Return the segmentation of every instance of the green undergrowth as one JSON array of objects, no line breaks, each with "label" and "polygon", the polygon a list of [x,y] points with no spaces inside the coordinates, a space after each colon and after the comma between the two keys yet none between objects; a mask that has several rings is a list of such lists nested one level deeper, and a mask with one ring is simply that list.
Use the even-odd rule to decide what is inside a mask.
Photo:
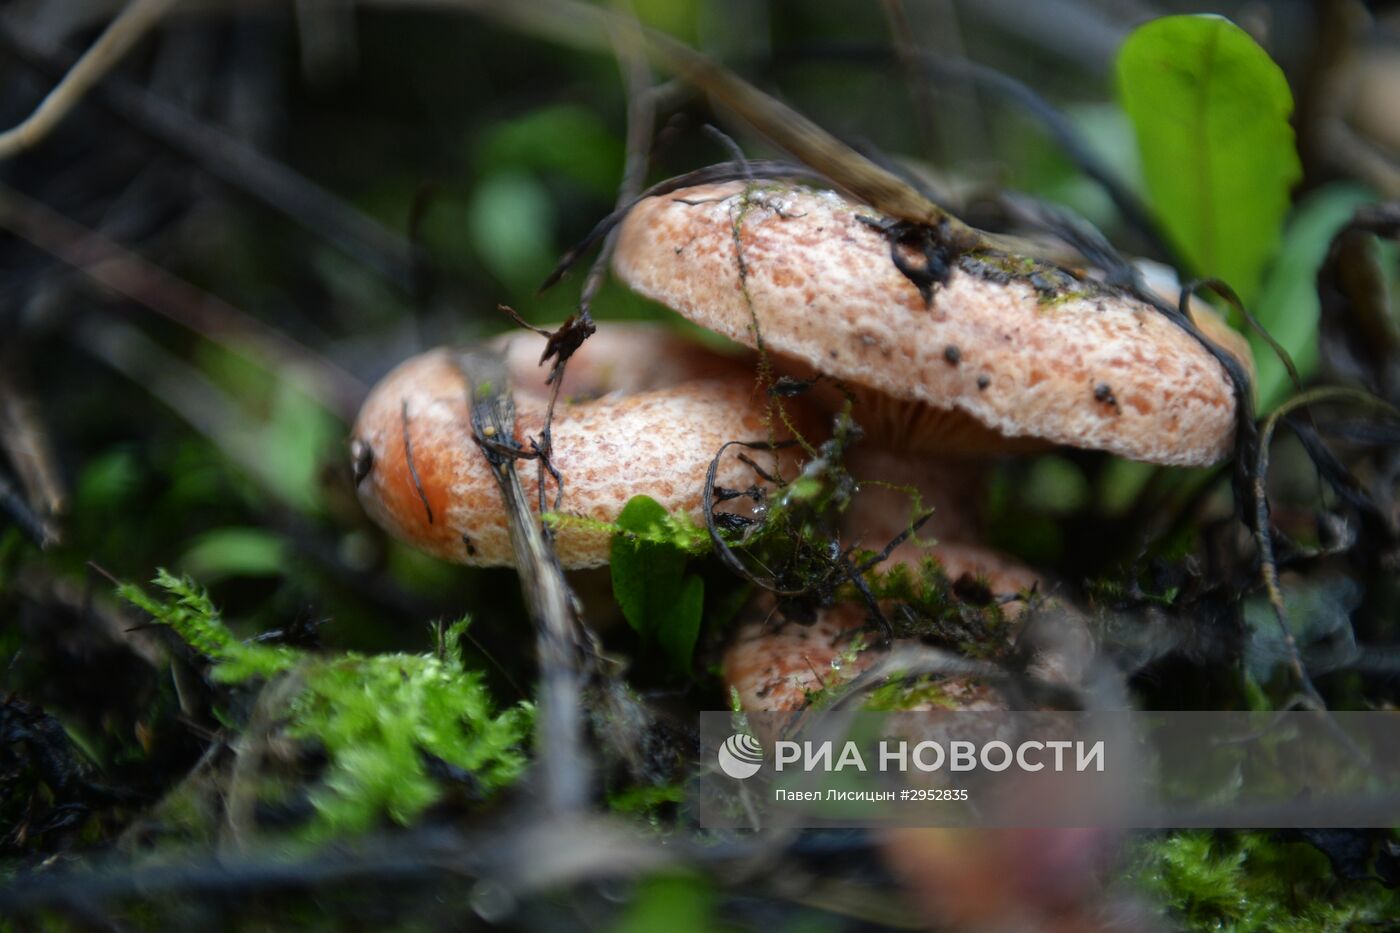
[{"label": "green undergrowth", "polygon": [[1304,843],[1279,840],[1264,832],[1215,833],[1197,831],[1176,833],[1142,844],[1129,870],[1129,880],[1148,895],[1180,929],[1206,931],[1278,931],[1282,933],[1389,929],[1400,914],[1400,890],[1385,887],[1377,880],[1348,881],[1336,878],[1324,853]]},{"label": "green undergrowth", "polygon": [[285,685],[285,700],[269,713],[281,736],[323,753],[325,765],[309,778],[302,792],[315,813],[299,830],[306,839],[320,840],[372,828],[386,818],[407,825],[446,794],[448,782],[471,783],[473,795],[484,795],[514,782],[527,763],[522,748],[531,726],[533,708],[525,703],[498,712],[480,673],[465,668],[460,645],[467,619],[446,628],[440,653],[364,655],[352,652],[324,655],[285,646],[243,641],[234,636],[205,592],[187,578],[178,578],[162,570],[153,582],[162,593],[157,599],[135,584],[121,584],[117,594],[165,625],[211,663],[210,679],[223,684],[265,683],[263,696],[272,695],[271,684]]}]

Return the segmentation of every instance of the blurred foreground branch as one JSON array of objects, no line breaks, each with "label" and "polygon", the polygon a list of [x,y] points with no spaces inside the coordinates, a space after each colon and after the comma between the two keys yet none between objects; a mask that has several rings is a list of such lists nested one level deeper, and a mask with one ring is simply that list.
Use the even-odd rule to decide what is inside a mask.
[{"label": "blurred foreground branch", "polygon": [[352,420],[366,389],[359,380],[324,357],[223,301],[126,249],[100,233],[84,227],[20,192],[0,186],[0,226],[82,273],[93,282],[154,311],[216,343],[233,348],[267,370],[284,376],[346,423]]}]

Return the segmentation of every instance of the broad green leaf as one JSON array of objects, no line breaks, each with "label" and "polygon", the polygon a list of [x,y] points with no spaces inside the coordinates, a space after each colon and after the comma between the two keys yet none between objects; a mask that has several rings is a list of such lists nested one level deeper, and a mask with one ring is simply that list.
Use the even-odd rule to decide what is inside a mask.
[{"label": "broad green leaf", "polygon": [[[646,637],[654,632],[657,607],[675,599],[679,593],[686,561],[685,554],[675,547],[618,533],[614,538],[610,550],[610,566],[614,594],[625,617],[634,630]],[[624,531],[644,536],[665,520],[666,511],[658,502],[646,496],[635,496],[627,502],[616,523]]]},{"label": "broad green leaf", "polygon": [[[1316,276],[1334,236],[1351,217],[1356,207],[1375,198],[1364,189],[1353,185],[1335,184],[1316,190],[1303,199],[1290,220],[1281,247],[1267,277],[1259,299],[1252,310],[1259,321],[1290,355],[1304,380],[1313,373],[1318,363],[1317,334],[1320,307]],[[1262,339],[1251,332],[1249,336],[1257,368],[1257,395],[1260,412],[1267,412],[1293,392],[1284,366]]]},{"label": "broad green leaf", "polygon": [[703,605],[703,581],[697,576],[686,577],[687,552],[669,540],[674,534],[672,519],[660,504],[647,496],[635,496],[625,506],[615,523],[622,531],[614,536],[610,551],[610,568],[614,595],[626,619],[645,641],[659,645],[677,671],[688,671],[700,623]]},{"label": "broad green leaf", "polygon": [[1285,77],[1266,52],[1235,24],[1216,16],[1170,16],[1147,23],[1129,36],[1117,57],[1119,100],[1134,125],[1151,202],[1166,232],[1197,274],[1219,278],[1231,285],[1248,305],[1257,295],[1264,267],[1277,247],[1292,188],[1302,173],[1288,119],[1294,105]]},{"label": "broad green leaf", "polygon": [[685,579],[677,598],[659,627],[658,640],[673,669],[682,672],[689,670],[702,619],[704,596],[704,581],[699,575],[691,575]]}]

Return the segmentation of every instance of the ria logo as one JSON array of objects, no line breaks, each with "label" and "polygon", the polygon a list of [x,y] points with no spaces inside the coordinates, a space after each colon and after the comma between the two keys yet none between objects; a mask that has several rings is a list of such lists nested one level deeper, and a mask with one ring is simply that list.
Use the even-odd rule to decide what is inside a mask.
[{"label": "ria logo", "polygon": [[717,755],[720,768],[728,777],[741,780],[750,778],[760,770],[763,762],[763,748],[753,736],[746,734],[733,734],[720,747]]}]

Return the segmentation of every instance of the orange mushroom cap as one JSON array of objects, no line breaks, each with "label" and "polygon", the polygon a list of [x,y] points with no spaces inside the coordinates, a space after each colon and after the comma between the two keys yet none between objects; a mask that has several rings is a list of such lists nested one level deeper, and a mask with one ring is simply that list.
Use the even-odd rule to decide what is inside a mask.
[{"label": "orange mushroom cap", "polygon": [[[553,465],[564,479],[563,519],[556,527],[555,550],[566,569],[606,564],[612,535],[609,527],[632,496],[649,495],[667,509],[700,518],[705,472],[722,444],[732,440],[764,441],[771,433],[751,375],[737,362],[710,352],[656,326],[616,325],[603,328],[583,344],[569,364],[552,425]],[[499,489],[472,435],[467,381],[452,350],[440,347],[403,362],[370,391],[351,433],[359,496],[368,514],[396,537],[445,560],[479,566],[509,566],[515,562]],[[536,335],[514,331],[494,343],[506,359],[516,409],[516,444],[525,447],[542,432],[548,402],[547,369],[537,366],[543,343]],[[716,482],[743,489],[758,480],[751,468],[733,456],[721,460]],[[523,459],[515,464],[531,507],[538,505],[538,463]],[[747,454],[764,469],[772,469],[772,455],[752,450]],[[555,487],[549,483],[546,496],[552,502]]]},{"label": "orange mushroom cap", "polygon": [[[732,182],[687,189],[644,199],[621,224],[613,269],[631,287],[699,324],[751,347],[761,342],[775,354],[843,380],[871,410],[897,402],[902,408],[876,416],[894,437],[879,439],[914,451],[958,447],[979,452],[1011,439],[1072,445],[1162,464],[1204,465],[1225,457],[1232,447],[1236,414],[1235,390],[1225,368],[1197,339],[1141,300],[1053,265],[988,249],[959,255],[929,304],[891,260],[889,240],[866,221],[874,212],[835,193],[788,184]],[[1211,327],[1211,339],[1242,362],[1250,359],[1246,341],[1228,329]]]}]

